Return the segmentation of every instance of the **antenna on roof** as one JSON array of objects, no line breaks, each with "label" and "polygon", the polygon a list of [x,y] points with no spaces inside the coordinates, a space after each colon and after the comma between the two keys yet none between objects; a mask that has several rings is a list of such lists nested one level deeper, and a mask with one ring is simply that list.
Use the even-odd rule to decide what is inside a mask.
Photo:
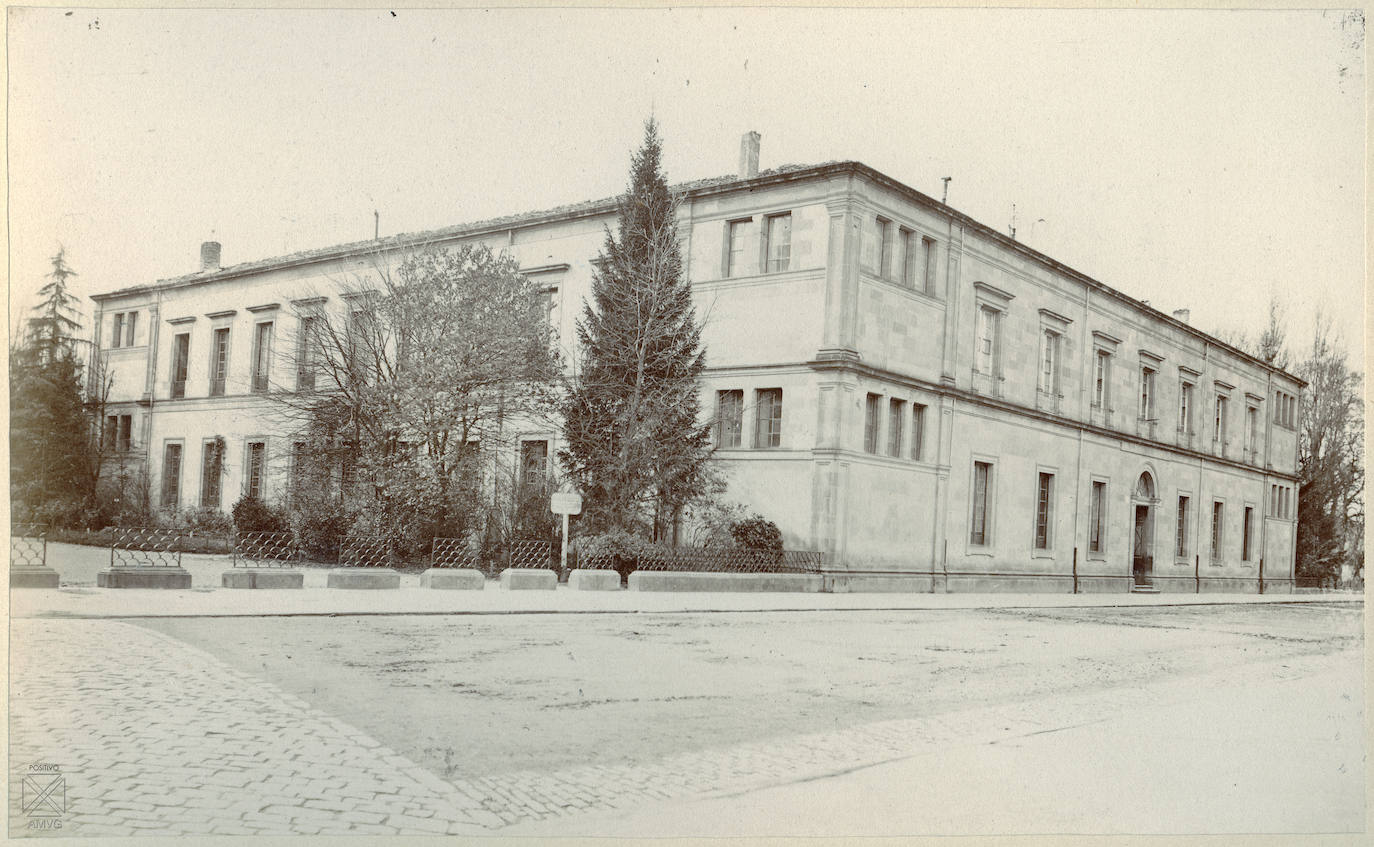
[{"label": "antenna on roof", "polygon": [[943,188],[942,204],[948,205],[947,204],[949,184],[953,177],[948,176],[942,178]]},{"label": "antenna on roof", "polygon": [[1015,240],[1016,236],[1016,207],[1015,203],[1012,203],[1011,210],[1011,220],[1009,228],[1010,237]]},{"label": "antenna on roof", "polygon": [[374,209],[374,240],[379,240],[379,211]]}]

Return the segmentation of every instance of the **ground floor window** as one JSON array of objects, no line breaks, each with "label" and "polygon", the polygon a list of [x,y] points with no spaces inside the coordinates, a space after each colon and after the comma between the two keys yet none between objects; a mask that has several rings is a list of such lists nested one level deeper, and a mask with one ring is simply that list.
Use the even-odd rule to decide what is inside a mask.
[{"label": "ground floor window", "polygon": [[977,461],[974,465],[970,543],[976,545],[986,545],[988,541],[989,493],[992,471],[992,463]]},{"label": "ground floor window", "polygon": [[781,388],[759,390],[756,395],[756,410],[757,418],[755,446],[761,448],[780,447],[783,393]]},{"label": "ground floor window", "polygon": [[223,458],[218,441],[214,440],[203,441],[203,452],[201,486],[201,507],[217,509],[221,506],[221,488],[220,484]]},{"label": "ground floor window", "polygon": [[257,441],[247,443],[247,462],[245,495],[260,500],[264,498],[265,451],[266,446],[265,442]]},{"label": "ground floor window", "polygon": [[1101,553],[1105,550],[1104,516],[1106,488],[1106,483],[1101,481],[1092,481],[1090,508],[1089,546],[1089,553]]},{"label": "ground floor window", "polygon": [[1214,501],[1212,520],[1211,547],[1211,559],[1213,563],[1220,562],[1222,555],[1224,515],[1224,504],[1220,501]]},{"label": "ground floor window", "polygon": [[1176,556],[1181,559],[1186,557],[1188,552],[1187,539],[1189,501],[1188,496],[1179,496],[1176,533]]},{"label": "ground floor window", "polygon": [[164,509],[174,510],[178,507],[182,457],[182,443],[169,443],[165,446],[164,455],[161,504]]},{"label": "ground floor window", "polygon": [[1052,495],[1054,475],[1050,473],[1042,472],[1038,474],[1036,502],[1036,511],[1034,545],[1036,549],[1044,550],[1049,549],[1051,542],[1050,526],[1052,514]]},{"label": "ground floor window", "polygon": [[1242,554],[1242,560],[1247,562],[1252,560],[1252,524],[1253,508],[1248,506],[1244,508],[1243,519]]}]

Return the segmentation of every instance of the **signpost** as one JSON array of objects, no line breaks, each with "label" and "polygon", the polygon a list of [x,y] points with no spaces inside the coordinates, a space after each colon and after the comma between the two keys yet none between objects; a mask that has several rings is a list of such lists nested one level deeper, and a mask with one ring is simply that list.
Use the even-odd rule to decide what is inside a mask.
[{"label": "signpost", "polygon": [[578,492],[564,490],[551,494],[550,503],[551,513],[562,516],[562,526],[560,568],[563,572],[567,572],[567,558],[569,515],[581,514],[582,506],[582,497]]}]

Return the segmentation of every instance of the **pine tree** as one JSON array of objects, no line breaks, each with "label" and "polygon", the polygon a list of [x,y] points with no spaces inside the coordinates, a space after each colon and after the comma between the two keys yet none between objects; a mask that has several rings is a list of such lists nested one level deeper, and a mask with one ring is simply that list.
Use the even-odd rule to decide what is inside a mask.
[{"label": "pine tree", "polygon": [[619,201],[617,233],[606,230],[605,245],[592,282],[592,300],[585,304],[577,329],[582,355],[581,370],[564,406],[565,449],[560,457],[586,497],[583,526],[590,531],[621,529],[664,539],[682,508],[709,488],[709,425],[700,424],[699,380],[706,364],[676,230],[677,200],[670,191],[661,166],[661,144],[655,120],[646,121],[643,146],[633,155],[629,187]]},{"label": "pine tree", "polygon": [[76,298],[68,290],[68,280],[76,274],[66,263],[63,249],[52,258],[53,268],[40,292],[43,298],[28,323],[28,334],[21,344],[10,349],[10,397],[11,501],[15,519],[67,524],[79,521],[82,511],[93,506],[95,456],[82,391],[82,367],[77,350],[76,333],[80,331]]}]

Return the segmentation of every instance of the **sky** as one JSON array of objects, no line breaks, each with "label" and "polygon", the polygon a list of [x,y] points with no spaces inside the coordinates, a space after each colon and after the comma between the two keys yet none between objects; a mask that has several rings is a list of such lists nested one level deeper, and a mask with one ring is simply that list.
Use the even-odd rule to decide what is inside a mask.
[{"label": "sky", "polygon": [[528,9],[429,11],[116,10],[11,8],[7,20],[10,317],[30,305],[60,243],[83,296],[195,271],[200,241],[221,241],[224,265],[372,237],[376,210],[382,234],[417,231],[620,193],[648,114],[660,121],[666,171],[673,182],[734,172],[742,132],[762,133],[762,168],[854,158],[937,198],[948,175],[950,206],[1005,232],[1014,221],[1021,241],[1165,312],[1190,307],[1193,324],[1207,331],[1262,328],[1271,295],[1285,305],[1293,342],[1306,337],[1317,310],[1331,316],[1356,362],[1363,358],[1365,69],[1363,17],[1339,12],[848,9]]}]

